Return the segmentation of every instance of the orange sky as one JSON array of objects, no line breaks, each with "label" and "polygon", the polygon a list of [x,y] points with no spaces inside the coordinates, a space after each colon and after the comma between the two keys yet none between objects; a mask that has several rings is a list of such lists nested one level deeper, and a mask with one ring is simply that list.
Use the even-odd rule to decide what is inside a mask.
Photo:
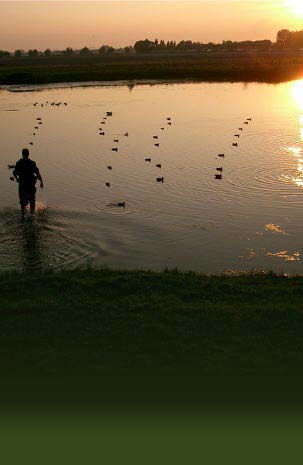
[{"label": "orange sky", "polygon": [[32,48],[44,49],[48,47],[52,49],[69,47],[78,48],[83,46],[96,47],[105,44],[120,46],[132,44],[137,40],[143,38],[173,40],[191,39],[206,42],[211,41],[220,42],[224,39],[229,40],[275,38],[276,33],[280,28],[303,29],[303,10],[300,6],[303,0],[288,0],[292,4],[288,6],[286,0],[258,0],[248,1],[234,0],[176,1],[168,0],[156,1],[113,1],[62,1],[0,1],[0,49],[13,50],[17,48],[27,49]]}]

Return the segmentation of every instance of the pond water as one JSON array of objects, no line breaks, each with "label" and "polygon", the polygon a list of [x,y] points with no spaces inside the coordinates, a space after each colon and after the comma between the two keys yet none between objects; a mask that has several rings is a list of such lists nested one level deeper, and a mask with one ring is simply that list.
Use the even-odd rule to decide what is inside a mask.
[{"label": "pond water", "polygon": [[[303,80],[278,85],[213,83],[162,83],[135,85],[111,85],[5,88],[0,89],[0,270],[71,267],[87,265],[161,269],[166,267],[205,272],[218,272],[259,269],[290,273],[303,273]],[[11,174],[6,165],[16,163],[24,146],[29,148],[45,179],[45,190],[37,192],[37,219],[21,222],[17,194],[17,184],[9,180]],[[215,179],[216,168],[223,168],[222,179]],[[36,131],[37,118],[41,118],[42,123]],[[125,202],[125,207],[115,206],[119,202]],[[113,113],[105,120],[107,110]],[[164,183],[155,178],[164,176]],[[58,106],[50,103],[67,102]]]}]

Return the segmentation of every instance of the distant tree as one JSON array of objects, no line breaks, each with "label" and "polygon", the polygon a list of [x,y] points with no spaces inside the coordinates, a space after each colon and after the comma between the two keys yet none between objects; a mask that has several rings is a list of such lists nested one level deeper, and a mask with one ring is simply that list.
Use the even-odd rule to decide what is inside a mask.
[{"label": "distant tree", "polygon": [[48,47],[44,52],[45,57],[46,56],[50,56],[52,52],[51,51]]},{"label": "distant tree", "polygon": [[136,52],[140,52],[142,53],[146,52],[150,52],[155,49],[155,42],[145,39],[146,40],[141,40],[136,42],[134,46]]},{"label": "distant tree", "polygon": [[115,51],[114,47],[110,46],[109,45],[107,52],[108,53],[114,53]]},{"label": "distant tree", "polygon": [[72,48],[71,47],[67,47],[64,51],[64,53],[63,51],[64,55],[69,55],[69,56],[74,54],[74,52]]},{"label": "distant tree", "polygon": [[80,52],[81,55],[86,55],[90,54],[90,51],[88,47],[85,47],[81,49]]},{"label": "distant tree", "polygon": [[124,46],[124,52],[126,53],[130,53],[131,49],[131,47],[130,46],[126,46],[125,48]]},{"label": "distant tree", "polygon": [[28,51],[28,56],[38,56],[38,54],[39,54],[37,49],[31,49],[29,50]]},{"label": "distant tree", "polygon": [[10,52],[2,50],[0,50],[0,57],[8,57],[10,56]]},{"label": "distant tree", "polygon": [[292,36],[292,32],[286,29],[281,29],[277,34],[277,38],[276,43],[279,48],[286,48],[290,46],[291,44]]},{"label": "distant tree", "polygon": [[22,50],[18,49],[16,51],[15,49],[14,56],[17,57],[21,57],[23,54]]}]

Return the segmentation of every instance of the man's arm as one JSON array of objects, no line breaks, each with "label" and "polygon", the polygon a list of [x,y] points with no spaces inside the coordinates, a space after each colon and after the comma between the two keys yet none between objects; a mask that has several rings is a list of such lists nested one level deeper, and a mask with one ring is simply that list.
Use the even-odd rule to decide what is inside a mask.
[{"label": "man's arm", "polygon": [[40,173],[39,169],[35,163],[35,170],[34,170],[37,177],[40,182],[40,188],[43,189],[44,187],[44,185],[42,177]]},{"label": "man's arm", "polygon": [[13,175],[16,181],[19,183],[19,175],[18,162],[17,162],[14,170],[13,171]]}]

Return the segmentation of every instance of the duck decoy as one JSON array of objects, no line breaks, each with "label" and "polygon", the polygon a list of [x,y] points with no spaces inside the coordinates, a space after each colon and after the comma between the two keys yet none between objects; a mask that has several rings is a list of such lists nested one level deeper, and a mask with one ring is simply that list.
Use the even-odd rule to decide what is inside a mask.
[{"label": "duck decoy", "polygon": [[38,130],[38,126],[35,126],[34,129]]},{"label": "duck decoy", "polygon": [[151,162],[151,158],[145,158],[146,163],[147,162]]},{"label": "duck decoy", "polygon": [[56,104],[53,102],[50,104],[53,106]]},{"label": "duck decoy", "polygon": [[101,119],[106,120],[107,120],[107,117],[104,117]]},{"label": "duck decoy", "polygon": [[232,146],[234,147],[238,147],[238,143],[233,143]]},{"label": "duck decoy", "polygon": [[156,164],[156,167],[161,169],[162,165],[159,163],[160,164]]},{"label": "duck decoy", "polygon": [[154,134],[153,139],[158,139],[158,137],[159,136],[155,135]]},{"label": "duck decoy", "polygon": [[41,121],[43,119],[41,117],[37,117],[36,119],[37,121]]},{"label": "duck decoy", "polygon": [[33,133],[33,136],[37,135],[35,134],[37,133]]},{"label": "duck decoy", "polygon": [[106,182],[106,187],[110,187],[110,182]]},{"label": "duck decoy", "polygon": [[129,133],[127,132],[123,135],[126,137],[130,136],[129,135]]},{"label": "duck decoy", "polygon": [[100,132],[99,135],[104,136],[106,134],[104,132]]},{"label": "duck decoy", "polygon": [[110,165],[108,166],[107,167],[108,170],[112,170],[112,166]]},{"label": "duck decoy", "polygon": [[165,118],[169,121],[171,121],[171,117],[169,117]]},{"label": "duck decoy", "polygon": [[160,144],[159,143],[155,143],[154,146],[159,147]]},{"label": "duck decoy", "polygon": [[170,122],[166,123],[169,125],[172,125],[172,123]]},{"label": "duck decoy", "polygon": [[163,130],[166,128],[162,127],[159,129]]},{"label": "duck decoy", "polygon": [[117,152],[118,152],[118,148],[116,147],[114,147],[113,149],[112,147],[112,151]]},{"label": "duck decoy", "polygon": [[215,174],[215,179],[220,180],[222,179],[222,174]]},{"label": "duck decoy", "polygon": [[10,165],[9,163],[8,168],[9,169],[14,169],[15,167],[15,165]]},{"label": "duck decoy", "polygon": [[100,123],[104,125],[106,123],[103,121]]},{"label": "duck decoy", "polygon": [[29,145],[33,146],[33,142],[29,142]]},{"label": "duck decoy", "polygon": [[64,105],[67,106],[67,103],[65,101]]},{"label": "duck decoy", "polygon": [[243,128],[238,128],[238,130],[243,131]]},{"label": "duck decoy", "polygon": [[163,183],[164,181],[164,177],[162,176],[163,177],[158,177],[157,176],[156,181],[159,182]]},{"label": "duck decoy", "polygon": [[244,124],[248,125],[248,121],[245,121]]},{"label": "duck decoy", "polygon": [[107,111],[106,114],[108,116],[112,116],[113,113],[111,111]]},{"label": "duck decoy", "polygon": [[219,172],[222,172],[223,171],[223,167],[218,167],[215,169]]},{"label": "duck decoy", "polygon": [[117,205],[117,207],[123,207],[124,208],[126,204],[125,202],[118,202]]},{"label": "duck decoy", "polygon": [[218,157],[224,158],[225,156],[225,154],[221,154],[223,153],[219,154],[218,153]]},{"label": "duck decoy", "polygon": [[119,139],[114,139],[113,142],[118,143],[119,141]]},{"label": "duck decoy", "polygon": [[233,136],[239,138],[241,136],[238,134],[236,134]]},{"label": "duck decoy", "polygon": [[247,121],[252,121],[252,120],[251,116],[250,118],[247,118]]},{"label": "duck decoy", "polygon": [[41,120],[40,122],[39,120],[38,125],[42,125],[43,124]]},{"label": "duck decoy", "polygon": [[37,103],[35,103],[32,105],[36,107],[37,105]]}]

